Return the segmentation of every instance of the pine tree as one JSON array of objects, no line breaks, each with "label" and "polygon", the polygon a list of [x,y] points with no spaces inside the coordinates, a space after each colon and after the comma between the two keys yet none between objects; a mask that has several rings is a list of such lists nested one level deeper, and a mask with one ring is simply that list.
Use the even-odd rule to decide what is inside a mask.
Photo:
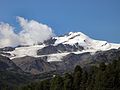
[{"label": "pine tree", "polygon": [[74,75],[73,79],[74,78],[73,82],[73,86],[74,90],[80,90],[80,86],[82,78],[82,68],[78,65],[77,65],[74,70],[74,72],[73,77]]},{"label": "pine tree", "polygon": [[80,86],[82,78],[82,73],[79,71],[78,71],[74,74],[74,78],[73,85],[74,90],[80,90]]},{"label": "pine tree", "polygon": [[82,79],[80,88],[82,89],[80,90],[86,90],[88,77],[88,74],[85,70],[82,74]]},{"label": "pine tree", "polygon": [[64,79],[64,90],[73,90],[73,78],[70,74],[66,73]]},{"label": "pine tree", "polygon": [[63,78],[57,75],[57,76],[54,77],[51,82],[50,90],[63,90],[64,86],[63,88],[64,85],[63,80]]},{"label": "pine tree", "polygon": [[96,66],[91,66],[89,72],[88,73],[88,77],[86,90],[93,90],[95,82],[95,75],[98,69]]},{"label": "pine tree", "polygon": [[75,73],[79,71],[81,74],[82,72],[82,68],[78,65],[77,65],[74,70],[74,74]]},{"label": "pine tree", "polygon": [[103,71],[106,69],[106,66],[104,62],[103,62],[99,64],[99,69]]},{"label": "pine tree", "polygon": [[99,67],[99,71],[96,73],[95,78],[94,90],[106,90],[105,85],[106,81],[105,83],[106,77],[105,72],[100,70],[104,70],[100,68]]},{"label": "pine tree", "polygon": [[49,80],[45,80],[40,83],[44,84],[41,86],[43,86],[43,90],[50,90],[50,84]]}]

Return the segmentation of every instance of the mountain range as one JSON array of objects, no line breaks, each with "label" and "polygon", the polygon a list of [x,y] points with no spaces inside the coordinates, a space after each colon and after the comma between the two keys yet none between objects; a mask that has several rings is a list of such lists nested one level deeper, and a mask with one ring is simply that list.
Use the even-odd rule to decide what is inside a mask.
[{"label": "mountain range", "polygon": [[71,32],[67,34],[62,36],[56,36],[49,39],[43,42],[36,45],[20,45],[16,47],[8,47],[0,48],[0,69],[10,70],[20,72],[26,72],[32,74],[38,74],[46,72],[57,71],[69,71],[73,70],[76,65],[80,65],[84,68],[89,68],[89,66],[94,65],[96,65],[101,62],[109,63],[113,60],[120,59],[120,44],[110,43],[106,41],[98,40],[93,39],[84,34],[80,32]]}]

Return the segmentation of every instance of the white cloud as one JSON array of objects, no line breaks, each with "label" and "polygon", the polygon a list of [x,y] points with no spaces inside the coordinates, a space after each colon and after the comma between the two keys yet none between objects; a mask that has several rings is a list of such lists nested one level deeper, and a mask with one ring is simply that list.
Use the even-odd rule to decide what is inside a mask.
[{"label": "white cloud", "polygon": [[19,33],[21,41],[22,41],[22,44],[33,45],[33,44],[37,44],[44,41],[45,40],[46,40],[53,36],[53,33],[51,28],[46,25],[36,22],[38,21],[31,20],[29,21],[21,17],[17,17],[17,18],[19,22],[21,27],[22,27],[22,31]]},{"label": "white cloud", "polygon": [[21,17],[17,17],[21,27],[22,27],[23,30],[21,31],[19,35],[20,35],[20,38],[22,42],[22,44],[33,45],[33,44],[37,44],[44,41],[45,40],[46,40],[53,36],[53,33],[51,28],[46,25],[39,23],[33,20],[31,20],[29,21]]},{"label": "white cloud", "polygon": [[14,46],[15,46],[19,44],[20,44],[18,35],[14,33],[14,28],[8,24],[6,23],[0,23],[0,47]]},{"label": "white cloud", "polygon": [[8,24],[4,23],[1,23],[0,26],[0,47],[14,46],[21,45],[32,45],[36,44],[41,43],[45,40],[46,40],[50,38],[54,35],[51,28],[46,25],[45,25],[41,23],[37,23],[39,22],[33,20],[27,21],[29,20],[22,18],[24,17],[17,17],[17,19],[22,29],[20,32],[21,33],[16,34],[14,31],[14,28]]}]

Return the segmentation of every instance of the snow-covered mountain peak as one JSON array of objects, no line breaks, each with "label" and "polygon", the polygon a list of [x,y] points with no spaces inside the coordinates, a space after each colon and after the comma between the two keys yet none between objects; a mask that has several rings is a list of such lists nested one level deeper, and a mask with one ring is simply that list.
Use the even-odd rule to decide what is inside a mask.
[{"label": "snow-covered mountain peak", "polygon": [[81,32],[69,32],[69,34],[67,35],[72,36],[80,36],[84,37],[89,38],[88,36]]},{"label": "snow-covered mountain peak", "polygon": [[55,40],[55,45],[62,44],[60,43],[64,44],[68,44],[73,45],[77,43],[77,44],[82,45],[86,45],[87,42],[88,44],[91,40],[91,38],[90,38],[86,35],[80,32],[70,32],[69,34],[61,37],[55,37],[56,41]]},{"label": "snow-covered mountain peak", "polygon": [[110,43],[106,41],[97,40],[93,39],[81,32],[71,32],[67,35],[59,37],[55,37],[56,41],[55,41],[54,45],[63,44],[67,44],[72,45],[79,44],[77,45],[82,46],[86,49],[102,50],[108,50],[113,48],[117,48],[120,47],[120,44],[116,44]]}]

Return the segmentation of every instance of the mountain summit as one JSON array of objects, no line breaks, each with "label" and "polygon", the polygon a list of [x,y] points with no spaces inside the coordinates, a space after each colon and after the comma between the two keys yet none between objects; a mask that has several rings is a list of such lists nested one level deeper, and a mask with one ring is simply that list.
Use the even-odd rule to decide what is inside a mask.
[{"label": "mountain summit", "polygon": [[58,44],[63,43],[61,44],[66,44],[73,45],[77,44],[84,47],[85,49],[85,47],[90,49],[99,50],[106,50],[114,48],[116,48],[120,47],[120,44],[117,44],[109,43],[106,41],[96,40],[91,38],[84,34],[80,32],[70,32],[69,34],[62,37],[55,37],[56,41],[55,40],[55,45]]}]

